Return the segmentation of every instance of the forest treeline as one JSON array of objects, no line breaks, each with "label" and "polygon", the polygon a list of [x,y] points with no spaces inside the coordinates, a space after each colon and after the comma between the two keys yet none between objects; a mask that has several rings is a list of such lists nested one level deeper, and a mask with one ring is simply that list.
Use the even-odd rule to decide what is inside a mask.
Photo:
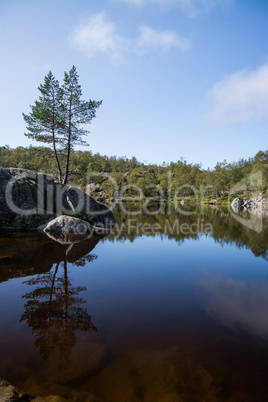
[{"label": "forest treeline", "polygon": [[[256,190],[260,190],[268,194],[268,151],[259,151],[254,157],[230,163],[225,162],[218,162],[214,168],[205,170],[198,164],[191,164],[182,158],[176,162],[165,163],[161,165],[140,163],[135,157],[131,158],[101,155],[98,153],[94,154],[90,151],[78,151],[72,150],[70,157],[69,178],[70,183],[78,185],[83,189],[88,189],[97,198],[115,197],[119,195],[126,197],[140,197],[141,191],[145,197],[163,198],[168,196],[177,197],[195,196],[204,198],[212,196],[216,199],[227,200],[228,194],[233,187],[244,179],[242,187],[244,192],[248,189],[252,191],[252,182],[250,178],[256,172],[260,180],[256,181]],[[52,149],[45,147],[18,147],[13,149],[8,146],[0,147],[0,166],[23,168],[52,175],[57,181],[57,167]]]}]

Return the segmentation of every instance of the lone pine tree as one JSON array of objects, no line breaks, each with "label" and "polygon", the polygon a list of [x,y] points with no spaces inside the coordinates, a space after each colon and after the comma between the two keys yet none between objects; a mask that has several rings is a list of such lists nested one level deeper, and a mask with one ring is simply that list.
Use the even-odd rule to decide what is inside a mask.
[{"label": "lone pine tree", "polygon": [[[28,133],[24,133],[27,137],[39,142],[49,144],[52,149],[57,165],[59,181],[64,184],[67,183],[69,172],[69,164],[71,151],[75,145],[89,145],[81,138],[90,132],[82,126],[90,123],[93,118],[96,117],[96,110],[103,102],[93,100],[85,101],[81,99],[82,91],[78,81],[78,74],[74,65],[68,73],[64,72],[64,81],[62,86],[60,87],[58,82],[54,77],[51,71],[45,76],[44,83],[38,87],[41,95],[31,108],[31,112],[27,115],[23,113],[23,117],[27,124]],[[64,169],[61,165],[59,154],[64,157]]]}]

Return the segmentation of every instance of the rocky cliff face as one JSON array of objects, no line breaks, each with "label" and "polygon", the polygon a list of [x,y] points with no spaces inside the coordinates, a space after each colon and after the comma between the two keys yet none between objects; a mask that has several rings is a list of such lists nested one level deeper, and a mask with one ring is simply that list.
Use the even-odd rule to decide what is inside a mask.
[{"label": "rocky cliff face", "polygon": [[63,185],[54,181],[51,176],[23,169],[11,168],[0,168],[0,230],[34,230],[56,217],[62,215],[73,216],[81,219],[96,227],[105,228],[112,228],[115,223],[115,219],[111,211],[104,205],[97,202],[87,194],[74,186]]}]

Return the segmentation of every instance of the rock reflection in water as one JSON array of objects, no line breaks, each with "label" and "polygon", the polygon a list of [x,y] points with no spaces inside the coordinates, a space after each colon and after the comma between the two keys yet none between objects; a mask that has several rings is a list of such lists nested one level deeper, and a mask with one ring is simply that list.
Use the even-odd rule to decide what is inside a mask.
[{"label": "rock reflection in water", "polygon": [[[78,266],[82,266],[96,259],[96,255],[90,253],[100,239],[87,236],[80,237],[57,235],[29,234],[25,234],[20,247],[21,237],[12,237],[5,244],[5,252],[8,258],[1,259],[5,270],[1,270],[1,280],[8,280],[8,273],[13,277],[39,274],[23,282],[33,289],[24,295],[23,299],[27,300],[24,306],[24,311],[19,322],[25,321],[28,326],[32,328],[32,333],[35,337],[34,345],[38,348],[42,357],[46,360],[56,347],[61,357],[68,361],[71,354],[72,349],[76,343],[75,331],[82,331],[88,333],[97,330],[86,309],[81,306],[87,302],[79,294],[86,290],[86,286],[72,286],[67,269],[68,261]],[[14,242],[17,247],[14,248]],[[55,267],[51,268],[54,263]]]},{"label": "rock reflection in water", "polygon": [[[80,292],[85,291],[86,286],[71,286],[71,281],[68,277],[67,266],[67,261],[72,262],[76,265],[81,266],[96,259],[96,255],[88,254],[88,250],[94,248],[96,240],[92,242],[92,237],[88,235],[82,236],[69,235],[63,234],[51,233],[47,236],[65,248],[65,257],[62,263],[58,262],[56,265],[55,270],[28,280],[24,282],[30,286],[35,286],[34,290],[28,293],[23,296],[27,301],[24,307],[25,311],[22,316],[20,322],[26,321],[27,325],[32,328],[32,332],[36,339],[34,343],[39,350],[45,361],[57,346],[61,357],[68,361],[72,350],[76,343],[75,331],[81,331],[89,333],[97,330],[96,326],[92,322],[86,308],[82,308],[81,305],[87,303],[83,298],[79,297]],[[63,273],[59,275],[58,271],[61,263],[63,267]]]},{"label": "rock reflection in water", "polygon": [[32,232],[34,233],[11,233],[8,237],[3,235],[0,238],[0,283],[8,280],[12,278],[17,278],[26,276],[46,273],[52,268],[53,264],[66,260],[68,262],[82,265],[80,260],[89,261],[93,258],[90,254],[99,241],[101,237],[88,237],[80,238],[79,242],[77,238],[68,237],[48,236],[44,233]]}]

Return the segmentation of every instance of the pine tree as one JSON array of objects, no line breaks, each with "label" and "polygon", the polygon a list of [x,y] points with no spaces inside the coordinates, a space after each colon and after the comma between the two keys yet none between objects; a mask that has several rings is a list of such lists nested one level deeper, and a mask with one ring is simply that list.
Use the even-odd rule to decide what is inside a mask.
[{"label": "pine tree", "polygon": [[74,65],[69,72],[64,74],[64,83],[62,88],[63,92],[63,101],[65,117],[65,134],[66,147],[65,172],[63,182],[65,185],[67,182],[69,171],[69,161],[72,148],[76,145],[89,145],[81,137],[89,133],[89,131],[80,126],[84,124],[89,124],[96,115],[96,110],[102,103],[102,101],[91,101],[93,100],[85,101],[81,100],[82,92],[81,87],[78,82],[78,74]]},{"label": "pine tree", "polygon": [[57,145],[62,144],[62,135],[64,124],[64,118],[62,100],[63,95],[62,90],[59,86],[59,82],[55,79],[51,71],[44,77],[44,84],[39,85],[38,90],[42,93],[38,101],[35,101],[35,105],[31,106],[31,111],[29,115],[23,113],[23,117],[27,124],[27,129],[29,132],[25,134],[27,137],[36,141],[45,143],[50,145],[53,150],[57,165],[59,181],[62,182],[63,176],[58,155]]},{"label": "pine tree", "polygon": [[[64,74],[64,80],[62,88],[59,86],[59,82],[55,79],[51,71],[45,76],[44,83],[37,87],[42,94],[31,108],[31,112],[27,115],[23,113],[23,117],[27,124],[28,133],[24,133],[27,137],[39,142],[49,144],[53,151],[57,164],[59,181],[64,184],[67,183],[69,172],[69,164],[71,151],[75,145],[89,145],[81,138],[90,132],[83,127],[84,124],[89,124],[96,115],[96,110],[102,103],[102,101],[96,101],[92,100],[86,101],[81,100],[82,92],[81,87],[78,82],[78,74],[74,65],[69,72]],[[65,158],[65,169],[60,165],[59,154],[64,150]]]}]

